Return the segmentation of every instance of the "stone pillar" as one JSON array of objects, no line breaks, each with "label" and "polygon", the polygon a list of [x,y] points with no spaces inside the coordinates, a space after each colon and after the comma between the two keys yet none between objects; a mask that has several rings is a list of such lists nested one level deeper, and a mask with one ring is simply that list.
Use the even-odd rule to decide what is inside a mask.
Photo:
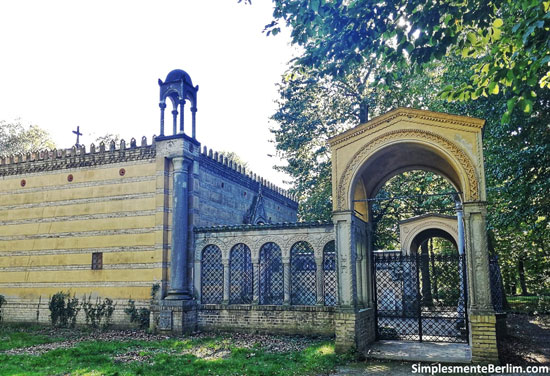
[{"label": "stone pillar", "polygon": [[183,99],[179,101],[180,111],[180,120],[179,133],[184,133],[184,111],[185,99]]},{"label": "stone pillar", "polygon": [[[356,265],[357,287],[357,304],[362,307],[363,303],[362,299],[363,297],[363,281],[362,276],[363,278],[362,267],[362,262],[363,258],[361,254],[359,253],[356,258]],[[360,252],[360,248],[356,250]]]},{"label": "stone pillar", "polygon": [[160,136],[164,136],[164,113],[166,106],[167,105],[163,102],[161,102],[160,104],[159,102],[160,112]]},{"label": "stone pillar", "polygon": [[173,108],[175,109],[171,112],[173,116],[173,135],[176,135],[177,133],[177,117],[178,113],[177,109]]},{"label": "stone pillar", "polygon": [[283,279],[284,283],[283,286],[284,292],[284,296],[283,305],[290,305],[291,303],[290,292],[290,259],[285,257],[284,256],[282,260],[283,264]]},{"label": "stone pillar", "polygon": [[335,234],[336,238],[335,242],[338,261],[337,266],[338,282],[340,306],[349,308],[355,306],[355,298],[354,294],[355,286],[355,264],[353,254],[355,245],[353,241],[354,235],[352,229],[353,212],[349,211],[333,213],[333,220],[335,227]]},{"label": "stone pillar", "polygon": [[197,110],[196,106],[194,106],[191,108],[192,118],[192,138],[195,139],[196,139],[196,114]]},{"label": "stone pillar", "polygon": [[187,268],[188,254],[188,182],[188,161],[181,157],[172,158],[173,164],[172,216],[171,247],[170,287],[167,298],[172,300],[177,299],[188,300],[192,298],[189,289]]},{"label": "stone pillar", "polygon": [[486,202],[468,202],[463,204],[464,215],[465,247],[467,270],[470,343],[472,350],[472,361],[478,363],[498,363],[498,352],[496,338],[496,319],[491,300],[488,253],[486,227]]},{"label": "stone pillar", "polygon": [[324,276],[323,263],[323,259],[322,255],[319,257],[315,257],[316,269],[316,304],[319,305],[324,305]]},{"label": "stone pillar", "polygon": [[222,259],[223,269],[223,299],[222,304],[227,304],[229,303],[230,295],[230,279],[229,260],[227,259]]},{"label": "stone pillar", "polygon": [[364,292],[365,296],[364,301],[365,305],[369,307],[374,308],[373,279],[374,281],[373,268],[373,236],[372,223],[367,221],[366,226],[366,238],[365,242],[366,244],[364,262],[365,266],[364,270],[366,278],[366,287]]},{"label": "stone pillar", "polygon": [[256,259],[252,259],[253,269],[253,299],[252,304],[256,304],[255,305],[259,304],[259,280],[260,276],[259,267],[259,260],[257,257]]}]

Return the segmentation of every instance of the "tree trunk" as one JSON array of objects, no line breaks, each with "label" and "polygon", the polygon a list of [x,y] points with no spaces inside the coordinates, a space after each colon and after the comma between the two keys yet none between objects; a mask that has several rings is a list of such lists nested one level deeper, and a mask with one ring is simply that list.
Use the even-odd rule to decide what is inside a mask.
[{"label": "tree trunk", "polygon": [[422,306],[432,307],[434,305],[432,296],[431,291],[431,283],[429,269],[429,256],[427,240],[421,244],[421,257],[420,261],[422,288]]},{"label": "tree trunk", "polygon": [[525,296],[529,295],[527,289],[525,278],[525,274],[524,263],[522,259],[520,259],[518,263],[519,281],[520,279],[521,295]]}]

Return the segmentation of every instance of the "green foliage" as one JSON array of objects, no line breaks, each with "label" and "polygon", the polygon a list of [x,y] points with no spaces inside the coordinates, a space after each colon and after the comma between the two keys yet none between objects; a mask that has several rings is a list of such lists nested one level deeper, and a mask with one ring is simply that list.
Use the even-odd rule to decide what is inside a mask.
[{"label": "green foliage", "polygon": [[76,323],[76,318],[80,310],[79,305],[79,300],[74,296],[71,298],[69,294],[62,291],[53,295],[50,299],[49,304],[50,316],[52,325],[54,326],[66,328],[67,327],[74,327]]},{"label": "green foliage", "polygon": [[0,324],[3,320],[3,314],[2,307],[6,302],[6,300],[4,296],[2,295],[0,295]]},{"label": "green foliage", "polygon": [[149,328],[150,322],[150,310],[144,307],[137,309],[135,306],[135,301],[131,299],[128,302],[128,307],[123,310],[129,317],[131,323],[137,323],[141,329],[145,329]]},{"label": "green foliage", "polygon": [[87,299],[85,295],[84,297],[81,306],[85,314],[86,324],[91,326],[93,328],[100,328],[98,327],[108,328],[111,324],[111,320],[116,306],[111,299],[107,298],[102,300],[97,296],[95,303],[91,303],[91,294]]},{"label": "green foliage", "polygon": [[[141,329],[148,329],[150,325],[150,309],[143,307],[137,309],[135,306],[135,301],[131,299],[128,302],[128,307],[123,310],[129,317],[131,323],[137,323]],[[160,290],[160,283],[156,283],[152,285],[150,294],[151,296],[150,303],[151,305],[155,304],[155,301]]]},{"label": "green foliage", "polygon": [[18,120],[10,123],[0,119],[0,155],[4,156],[46,149],[52,149],[56,147],[53,141],[52,141],[48,132],[35,125],[31,125],[30,127],[26,127]]},{"label": "green foliage", "polygon": [[509,108],[501,112],[503,122],[508,121],[516,104],[526,113],[531,113],[537,106],[538,102],[532,92],[535,87],[550,89],[550,2],[527,0],[475,0],[466,2],[423,0],[407,0],[377,1],[359,0],[351,2],[336,1],[284,0],[274,0],[275,6],[272,23],[266,26],[267,34],[279,32],[279,22],[283,22],[291,27],[292,42],[303,47],[303,54],[294,61],[296,66],[319,69],[322,76],[345,77],[358,68],[371,65],[373,57],[378,58],[381,77],[372,84],[382,89],[390,86],[395,73],[412,64],[417,72],[421,72],[429,62],[440,61],[447,55],[480,59],[474,67],[474,74],[461,83],[449,83],[441,93],[444,99],[466,101],[506,92],[510,97]]},{"label": "green foliage", "polygon": [[519,297],[508,297],[508,302],[510,306],[510,311],[519,313],[536,314],[550,314],[550,296],[531,296],[529,297],[521,296]]}]

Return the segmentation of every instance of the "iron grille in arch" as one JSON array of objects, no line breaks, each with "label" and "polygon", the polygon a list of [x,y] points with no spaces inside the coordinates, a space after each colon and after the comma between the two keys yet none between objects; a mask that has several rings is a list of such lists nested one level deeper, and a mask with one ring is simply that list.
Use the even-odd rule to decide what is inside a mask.
[{"label": "iron grille in arch", "polygon": [[337,304],[338,300],[338,293],[336,271],[336,261],[335,242],[336,241],[332,240],[325,245],[323,251],[323,278],[324,304],[327,306],[333,306]]},{"label": "iron grille in arch", "polygon": [[223,296],[223,267],[221,254],[221,250],[215,245],[207,245],[202,252],[201,277],[201,302],[205,304],[218,304],[222,302]]},{"label": "iron grille in arch", "polygon": [[283,272],[281,250],[279,246],[272,242],[270,242],[263,245],[260,250],[259,269],[259,305],[282,305],[283,303],[284,292],[283,288],[284,284],[283,279]]},{"label": "iron grille in arch", "polygon": [[253,269],[251,259],[250,249],[245,244],[239,243],[232,248],[230,254],[230,289],[229,304],[248,304],[252,303],[253,294]]},{"label": "iron grille in arch", "polygon": [[315,262],[314,251],[311,245],[303,240],[293,245],[290,252],[291,256],[291,304],[296,305],[316,305],[316,266]]}]

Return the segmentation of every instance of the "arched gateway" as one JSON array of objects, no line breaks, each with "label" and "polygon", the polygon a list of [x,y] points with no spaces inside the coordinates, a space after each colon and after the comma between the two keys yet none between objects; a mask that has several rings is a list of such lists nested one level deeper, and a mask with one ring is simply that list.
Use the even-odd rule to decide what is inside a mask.
[{"label": "arched gateway", "polygon": [[[423,170],[435,172],[447,178],[459,193],[464,215],[465,250],[468,287],[468,300],[467,304],[469,341],[472,351],[472,361],[495,361],[497,357],[495,334],[495,315],[491,303],[488,256],[486,234],[486,200],[482,145],[482,134],[483,120],[414,109],[399,108],[334,137],[329,141],[332,151],[333,215],[338,261],[340,306],[349,310],[341,315],[343,328],[337,330],[337,346],[341,348],[356,346],[360,349],[367,347],[368,343],[375,340],[376,326],[373,281],[371,228],[372,218],[370,198],[374,198],[384,183],[397,174],[412,170]],[[338,332],[346,330],[349,335],[338,337]]]}]

